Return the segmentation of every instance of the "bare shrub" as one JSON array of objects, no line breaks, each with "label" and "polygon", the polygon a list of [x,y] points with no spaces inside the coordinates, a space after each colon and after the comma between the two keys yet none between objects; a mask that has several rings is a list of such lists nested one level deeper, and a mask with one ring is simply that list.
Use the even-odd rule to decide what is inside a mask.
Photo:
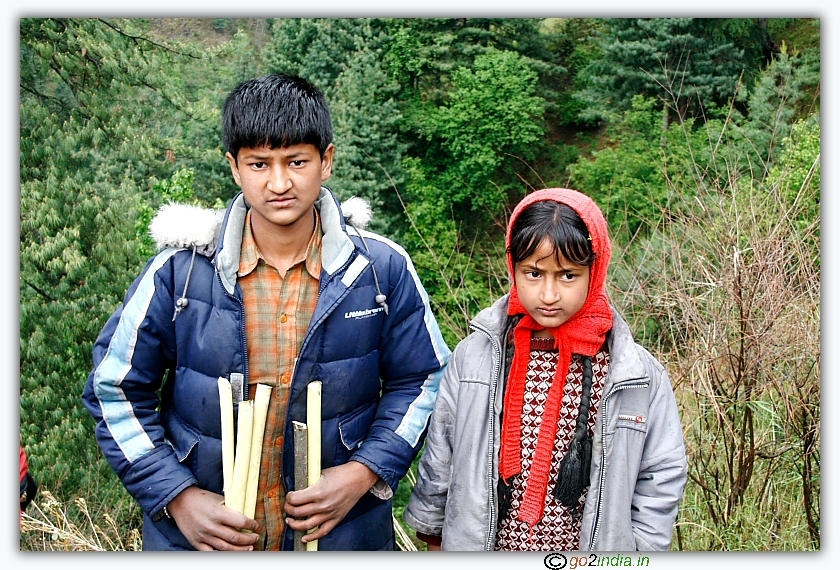
[{"label": "bare shrub", "polygon": [[810,183],[819,166],[819,154],[802,184],[783,171],[766,174],[764,181],[734,170],[715,178],[699,176],[695,188],[675,188],[678,194],[694,197],[679,208],[666,208],[655,232],[644,244],[631,244],[626,256],[617,256],[615,300],[631,314],[634,331],[653,328],[654,350],[670,372],[680,406],[689,460],[689,482],[677,530],[678,548],[707,550],[732,549],[777,550],[819,548],[820,303],[819,218],[813,219],[814,204],[819,204],[819,185]]}]

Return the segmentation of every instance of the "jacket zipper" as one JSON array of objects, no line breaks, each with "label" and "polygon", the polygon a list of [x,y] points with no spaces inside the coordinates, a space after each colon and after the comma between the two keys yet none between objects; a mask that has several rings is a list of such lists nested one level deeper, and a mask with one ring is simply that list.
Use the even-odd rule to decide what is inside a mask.
[{"label": "jacket zipper", "polygon": [[[323,317],[316,323],[308,328],[307,333],[302,344],[296,360],[289,386],[291,392],[297,370],[296,364],[300,357],[303,353],[315,331],[320,325],[333,311],[329,311],[324,313]],[[319,283],[319,298],[327,287],[330,280],[337,278],[343,271],[345,271],[355,257],[351,256],[336,272],[334,272],[330,279],[326,279],[323,283]],[[351,286],[348,286],[345,293],[336,300],[334,307],[339,304],[350,290]]]},{"label": "jacket zipper", "polygon": [[497,337],[487,330],[479,326],[472,324],[471,328],[485,335],[490,341],[497,357],[494,362],[493,373],[491,381],[491,396],[489,404],[490,408],[489,413],[489,427],[488,466],[489,494],[490,499],[489,504],[490,516],[488,533],[485,545],[485,551],[490,551],[492,550],[496,524],[496,486],[492,476],[492,470],[494,451],[495,405],[495,400],[500,372],[500,366],[502,354]]},{"label": "jacket zipper", "polygon": [[602,400],[602,407],[601,428],[602,458],[599,479],[599,490],[598,499],[592,534],[587,550],[592,551],[596,542],[601,520],[601,514],[603,506],[603,487],[605,479],[606,465],[606,439],[607,417],[607,406],[609,398],[618,391],[633,388],[644,388],[649,386],[649,381],[630,380],[614,386],[606,396]]},{"label": "jacket zipper", "polygon": [[216,274],[220,285],[227,296],[237,301],[240,309],[240,339],[243,352],[244,368],[243,391],[243,400],[247,400],[249,395],[249,364],[245,333],[245,326],[244,301],[233,294],[228,293],[223,284],[217,268]]},{"label": "jacket zipper", "polygon": [[[324,313],[323,317],[316,323],[312,324],[308,327],[307,333],[302,343],[297,357],[294,361],[292,373],[289,384],[289,393],[291,394],[298,371],[297,365],[315,331],[333,311],[329,311]],[[294,530],[287,526],[285,527],[280,542],[280,548],[282,549],[284,544],[293,538]],[[330,278],[335,279],[340,274],[347,269],[353,258],[352,255]],[[319,299],[324,290],[327,289],[329,278],[321,284],[319,279]],[[289,415],[292,407],[287,405],[284,420],[284,426],[289,425]],[[345,293],[337,299],[333,306],[337,306],[348,293],[352,287],[347,286]],[[280,483],[285,488],[282,476]]]}]

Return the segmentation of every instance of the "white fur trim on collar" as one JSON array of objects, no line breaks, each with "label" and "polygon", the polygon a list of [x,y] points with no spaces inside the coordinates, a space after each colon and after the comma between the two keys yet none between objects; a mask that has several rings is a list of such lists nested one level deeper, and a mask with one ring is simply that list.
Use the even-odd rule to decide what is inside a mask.
[{"label": "white fur trim on collar", "polygon": [[191,205],[175,203],[171,202],[160,209],[151,222],[149,232],[159,251],[168,247],[187,248],[196,247],[199,253],[205,253],[212,252],[215,248],[218,231],[223,218],[224,212]]},{"label": "white fur trim on collar", "polygon": [[[214,254],[219,231],[224,218],[224,210],[215,210],[192,205],[171,202],[160,208],[150,224],[149,231],[158,251],[171,247],[191,249],[195,246],[198,253],[210,256]],[[364,229],[373,217],[369,202],[359,197],[352,197],[341,204],[341,212],[345,219],[358,229]]]},{"label": "white fur trim on collar", "polygon": [[341,211],[346,221],[359,229],[363,229],[368,225],[372,218],[372,211],[368,202],[361,198],[354,196],[341,203]]}]

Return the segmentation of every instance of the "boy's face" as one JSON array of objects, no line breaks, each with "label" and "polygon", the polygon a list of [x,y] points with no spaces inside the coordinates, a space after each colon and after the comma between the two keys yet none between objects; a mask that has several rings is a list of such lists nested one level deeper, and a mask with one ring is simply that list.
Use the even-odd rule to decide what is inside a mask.
[{"label": "boy's face", "polygon": [[237,160],[229,153],[225,154],[230,164],[234,180],[241,187],[246,201],[251,208],[252,226],[260,227],[269,224],[276,229],[293,230],[299,228],[311,231],[312,209],[320,193],[321,183],[330,177],[334,150],[332,143],[325,151],[323,159],[314,145],[308,143],[273,149],[267,146],[239,149]]},{"label": "boy's face", "polygon": [[560,326],[573,317],[583,306],[586,300],[589,286],[590,267],[572,263],[561,256],[562,266],[557,264],[553,244],[545,239],[531,256],[515,264],[514,271],[515,284],[522,304],[532,318],[538,323],[548,329]]}]

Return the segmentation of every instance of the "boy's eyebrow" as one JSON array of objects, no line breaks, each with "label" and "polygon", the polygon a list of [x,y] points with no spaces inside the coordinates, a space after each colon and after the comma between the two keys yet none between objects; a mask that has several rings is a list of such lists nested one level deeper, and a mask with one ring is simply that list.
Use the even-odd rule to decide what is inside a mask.
[{"label": "boy's eyebrow", "polygon": [[268,153],[254,150],[245,149],[241,149],[240,152],[241,157],[246,157],[256,159],[263,159],[269,157]]},{"label": "boy's eyebrow", "polygon": [[[249,149],[243,149],[249,158],[256,159],[266,159],[270,157],[270,153],[263,150]],[[301,157],[305,158],[310,156],[311,152],[307,150],[298,150],[287,154],[282,154],[282,158],[287,160],[292,159],[296,159]]]}]

